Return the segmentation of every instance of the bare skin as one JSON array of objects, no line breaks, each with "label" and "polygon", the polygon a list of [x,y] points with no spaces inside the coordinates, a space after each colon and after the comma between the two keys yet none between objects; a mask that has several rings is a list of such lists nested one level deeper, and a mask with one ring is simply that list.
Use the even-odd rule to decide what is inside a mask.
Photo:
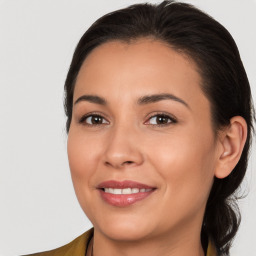
[{"label": "bare skin", "polygon": [[[74,93],[74,106],[68,141],[68,154],[73,183],[80,205],[94,226],[93,256],[105,255],[146,256],[200,256],[204,255],[200,239],[201,227],[206,204],[213,181],[214,176],[222,178],[230,173],[240,156],[246,136],[246,123],[239,117],[234,118],[231,127],[219,136],[215,137],[211,120],[210,103],[203,93],[200,86],[202,80],[193,61],[160,42],[149,39],[141,39],[129,44],[118,41],[105,43],[94,50],[86,59],[78,75]],[[108,180],[115,180],[119,181],[130,180],[145,184],[154,188],[154,192],[144,199],[124,207],[112,205],[103,200],[98,189],[98,184]],[[106,102],[88,100],[84,95],[94,95]],[[149,97],[145,101],[145,96],[159,95],[156,97]]]}]

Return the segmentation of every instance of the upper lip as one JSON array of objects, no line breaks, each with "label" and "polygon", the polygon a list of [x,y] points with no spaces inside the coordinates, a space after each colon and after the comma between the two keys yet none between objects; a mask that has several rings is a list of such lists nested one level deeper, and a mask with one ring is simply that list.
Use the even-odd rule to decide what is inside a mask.
[{"label": "upper lip", "polygon": [[121,189],[126,188],[135,188],[144,189],[142,188],[149,189],[154,189],[154,187],[144,184],[134,181],[129,180],[119,181],[113,180],[109,180],[101,183],[97,186],[98,189],[107,188],[117,188]]}]

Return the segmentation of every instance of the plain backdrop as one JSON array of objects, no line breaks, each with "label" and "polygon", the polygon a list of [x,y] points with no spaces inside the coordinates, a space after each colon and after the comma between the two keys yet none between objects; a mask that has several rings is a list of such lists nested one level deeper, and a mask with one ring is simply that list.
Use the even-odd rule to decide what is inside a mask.
[{"label": "plain backdrop", "polygon": [[[100,0],[95,1],[77,0],[0,0],[0,180],[0,256],[12,256],[52,249],[67,243],[92,226],[80,208],[74,193],[68,166],[66,148],[65,117],[63,109],[63,85],[74,49],[79,39],[92,22],[107,12],[132,4],[144,1]],[[255,102],[256,98],[256,1],[252,0],[224,0],[220,1],[208,0],[187,0],[208,13],[224,25],[231,33],[236,41],[250,81]],[[242,223],[231,252],[231,256],[255,255],[256,205],[256,177],[255,173],[256,161],[256,152],[254,146],[247,174],[241,192],[248,194],[246,198],[240,201],[242,212]],[[148,1],[154,3],[160,1]]]}]

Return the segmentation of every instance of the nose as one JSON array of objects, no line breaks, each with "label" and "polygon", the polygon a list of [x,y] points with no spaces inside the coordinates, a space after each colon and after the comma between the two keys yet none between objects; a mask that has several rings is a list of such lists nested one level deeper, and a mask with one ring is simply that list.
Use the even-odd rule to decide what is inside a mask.
[{"label": "nose", "polygon": [[139,139],[139,135],[136,131],[123,126],[121,127],[115,127],[108,135],[106,148],[104,154],[104,163],[105,165],[116,169],[120,169],[128,167],[135,167],[140,165],[144,162],[143,154],[140,149]]}]

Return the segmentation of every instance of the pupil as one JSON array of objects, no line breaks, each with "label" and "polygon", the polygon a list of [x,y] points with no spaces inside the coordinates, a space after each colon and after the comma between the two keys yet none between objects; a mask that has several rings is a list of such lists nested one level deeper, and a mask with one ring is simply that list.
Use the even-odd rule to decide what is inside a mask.
[{"label": "pupil", "polygon": [[102,122],[102,118],[98,116],[94,116],[92,119],[92,123],[95,124],[101,124]]},{"label": "pupil", "polygon": [[157,123],[160,124],[167,123],[168,122],[168,118],[163,116],[159,116],[158,118],[157,116]]}]

